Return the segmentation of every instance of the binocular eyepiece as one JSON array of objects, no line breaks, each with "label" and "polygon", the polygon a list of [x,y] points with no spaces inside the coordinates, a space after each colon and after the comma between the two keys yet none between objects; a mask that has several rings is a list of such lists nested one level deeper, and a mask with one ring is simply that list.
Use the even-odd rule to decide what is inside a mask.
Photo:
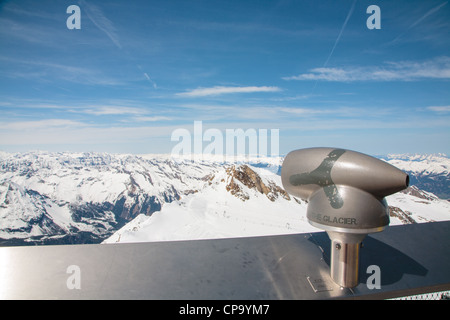
[{"label": "binocular eyepiece", "polygon": [[383,161],[361,153],[344,149],[330,148],[311,148],[292,151],[285,157],[281,171],[282,182],[285,189],[289,194],[308,201],[307,218],[310,224],[326,231],[332,240],[331,275],[334,281],[344,287],[351,287],[356,286],[359,260],[359,245],[366,234],[382,231],[389,223],[389,211],[388,206],[384,198],[408,187],[409,183],[409,176],[397,168]]}]

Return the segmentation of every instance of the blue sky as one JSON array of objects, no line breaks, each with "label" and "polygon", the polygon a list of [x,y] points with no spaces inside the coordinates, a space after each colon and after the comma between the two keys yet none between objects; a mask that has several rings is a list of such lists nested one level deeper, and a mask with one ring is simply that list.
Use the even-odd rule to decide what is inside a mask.
[{"label": "blue sky", "polygon": [[[118,1],[60,1],[16,1],[0,2],[0,150],[11,152],[35,150],[62,151],[90,151],[124,153],[169,153],[176,143],[169,139],[176,128],[185,128],[193,132],[193,121],[203,121],[203,129],[280,129],[280,154],[294,149],[319,146],[341,147],[378,155],[393,153],[450,153],[450,1],[379,1],[351,0],[209,1]],[[81,13],[81,29],[69,30],[66,25],[68,5],[78,5]],[[371,14],[365,12],[370,4],[380,7],[381,29],[367,29],[366,22]]]}]

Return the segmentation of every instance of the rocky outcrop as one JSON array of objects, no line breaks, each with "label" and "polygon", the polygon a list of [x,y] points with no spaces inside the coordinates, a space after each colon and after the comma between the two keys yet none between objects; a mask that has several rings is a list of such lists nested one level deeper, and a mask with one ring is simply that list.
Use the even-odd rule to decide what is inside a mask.
[{"label": "rocky outcrop", "polygon": [[397,207],[393,206],[389,206],[389,216],[398,218],[402,223],[403,224],[409,224],[416,223],[416,222],[411,216],[411,212],[405,211]]},{"label": "rocky outcrop", "polygon": [[278,198],[282,197],[287,200],[291,200],[291,199],[287,192],[282,188],[276,184],[272,181],[267,181],[265,184],[259,175],[248,166],[247,165],[233,166],[226,168],[226,170],[228,177],[228,182],[226,186],[227,191],[236,196],[244,201],[249,199],[249,196],[243,189],[237,181],[248,188],[256,190],[260,193],[266,195],[269,200],[274,201]]},{"label": "rocky outcrop", "polygon": [[433,194],[419,189],[418,187],[413,185],[414,186],[410,186],[404,190],[401,191],[402,193],[414,196],[418,198],[431,201],[436,200],[440,199],[439,198]]}]

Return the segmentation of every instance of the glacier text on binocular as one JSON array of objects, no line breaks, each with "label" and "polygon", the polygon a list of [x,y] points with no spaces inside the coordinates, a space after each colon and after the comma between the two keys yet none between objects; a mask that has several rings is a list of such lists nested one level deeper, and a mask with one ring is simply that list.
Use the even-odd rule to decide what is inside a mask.
[{"label": "glacier text on binocular", "polygon": [[314,219],[315,220],[320,221],[337,224],[353,225],[357,225],[357,219],[355,218],[335,217],[330,216],[326,215],[318,214],[313,213],[312,216]]}]

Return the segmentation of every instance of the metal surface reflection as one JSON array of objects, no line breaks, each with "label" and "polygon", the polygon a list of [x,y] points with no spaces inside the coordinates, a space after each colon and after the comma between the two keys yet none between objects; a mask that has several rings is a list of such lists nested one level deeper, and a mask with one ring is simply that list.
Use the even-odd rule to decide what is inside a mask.
[{"label": "metal surface reflection", "polygon": [[[236,299],[261,300],[280,299],[326,299],[339,298],[392,297],[401,294],[429,292],[436,288],[448,288],[450,283],[450,245],[447,240],[450,233],[450,222],[440,222],[393,227],[388,228],[384,232],[367,236],[364,242],[365,255],[361,259],[361,276],[358,285],[352,289],[343,289],[331,280],[329,272],[331,258],[330,240],[325,232],[264,237],[187,241],[99,245],[90,245],[11,247],[0,248],[0,274],[2,299],[204,299],[211,300]],[[374,264],[380,267],[381,273],[381,289],[371,291],[365,283],[367,279],[366,268]]]}]

